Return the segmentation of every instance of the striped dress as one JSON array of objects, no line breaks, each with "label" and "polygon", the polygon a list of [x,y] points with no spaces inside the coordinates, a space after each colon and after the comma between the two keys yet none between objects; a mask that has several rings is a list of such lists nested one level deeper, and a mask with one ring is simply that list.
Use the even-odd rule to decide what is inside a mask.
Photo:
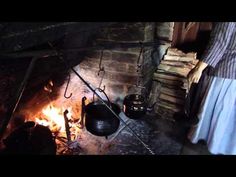
[{"label": "striped dress", "polygon": [[223,78],[236,79],[236,23],[232,22],[227,22],[223,23],[216,23],[212,31],[210,41],[203,55],[202,60],[204,62],[208,64],[212,69],[212,75]]},{"label": "striped dress", "polygon": [[205,140],[209,150],[212,154],[226,154],[230,155],[232,154],[236,155],[236,23],[230,22],[226,22],[224,23],[216,23],[212,31],[210,41],[206,50],[203,55],[202,60],[203,61],[208,64],[210,72],[202,77],[201,80],[206,81],[205,86],[201,88],[199,96],[200,100],[196,100],[199,104],[199,108],[196,116],[199,120],[198,124],[190,130],[188,137],[192,143],[196,143],[200,140]]}]

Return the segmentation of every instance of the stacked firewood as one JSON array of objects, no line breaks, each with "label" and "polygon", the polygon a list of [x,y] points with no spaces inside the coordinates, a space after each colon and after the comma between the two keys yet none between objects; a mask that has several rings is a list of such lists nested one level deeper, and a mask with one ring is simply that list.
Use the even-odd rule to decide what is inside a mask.
[{"label": "stacked firewood", "polygon": [[162,108],[166,109],[172,112],[182,112],[184,107],[187,90],[189,87],[187,80],[187,76],[190,70],[194,68],[198,61],[196,58],[197,57],[196,53],[191,52],[189,53],[185,53],[175,48],[169,48],[166,54],[163,59],[158,66],[158,67],[154,74],[153,79],[153,85],[151,94],[152,102],[157,101],[156,107],[155,108],[155,112],[158,112]]}]

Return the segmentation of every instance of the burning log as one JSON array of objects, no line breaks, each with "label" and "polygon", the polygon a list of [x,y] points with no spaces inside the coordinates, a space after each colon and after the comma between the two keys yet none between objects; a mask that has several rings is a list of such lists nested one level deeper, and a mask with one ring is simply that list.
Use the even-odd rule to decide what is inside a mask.
[{"label": "burning log", "polygon": [[72,141],[71,140],[70,130],[69,121],[67,117],[67,115],[69,111],[67,110],[65,110],[64,113],[65,126],[67,138],[68,142]]}]

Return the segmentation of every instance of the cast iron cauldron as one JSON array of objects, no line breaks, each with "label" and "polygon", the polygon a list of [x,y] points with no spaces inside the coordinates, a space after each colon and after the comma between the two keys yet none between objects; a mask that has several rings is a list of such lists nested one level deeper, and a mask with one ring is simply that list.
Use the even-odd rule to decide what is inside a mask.
[{"label": "cast iron cauldron", "polygon": [[[115,116],[113,114],[102,102],[98,101],[94,101],[85,106],[85,103],[86,97],[83,97],[82,100],[82,116],[81,114],[82,120],[82,125],[85,125],[86,129],[91,133],[97,136],[108,136],[116,132],[119,127],[120,123],[120,120]],[[107,98],[108,101],[105,101],[116,114],[118,115],[121,111],[120,107],[117,104],[111,103],[109,99],[103,90],[99,89],[99,91],[104,93]],[[85,116],[85,120],[83,120],[84,118]]]},{"label": "cast iron cauldron", "polygon": [[147,106],[147,101],[144,97],[143,95],[137,94],[132,94],[128,95],[124,98],[123,105],[124,112],[126,116],[132,119],[138,119],[142,117],[146,114],[147,111],[152,111],[156,103],[155,103],[150,107]]}]

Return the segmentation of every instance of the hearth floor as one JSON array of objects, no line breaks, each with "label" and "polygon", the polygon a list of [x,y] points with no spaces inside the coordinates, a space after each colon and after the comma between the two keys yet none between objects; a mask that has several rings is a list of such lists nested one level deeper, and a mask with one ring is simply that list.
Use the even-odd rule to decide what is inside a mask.
[{"label": "hearth floor", "polygon": [[[121,116],[137,134],[152,150],[156,155],[178,155],[183,154],[183,148],[185,147],[186,139],[186,128],[180,124],[170,120],[161,118],[157,116],[150,116],[148,115],[138,120],[134,120],[128,119],[122,112],[120,116]],[[76,142],[74,145],[77,150],[79,145],[79,150],[72,151],[74,155],[149,155],[150,153],[132,134],[127,127],[126,127],[121,123],[120,127],[116,133],[110,136],[106,139],[105,137],[98,137],[91,134],[85,130],[78,137]]]}]

